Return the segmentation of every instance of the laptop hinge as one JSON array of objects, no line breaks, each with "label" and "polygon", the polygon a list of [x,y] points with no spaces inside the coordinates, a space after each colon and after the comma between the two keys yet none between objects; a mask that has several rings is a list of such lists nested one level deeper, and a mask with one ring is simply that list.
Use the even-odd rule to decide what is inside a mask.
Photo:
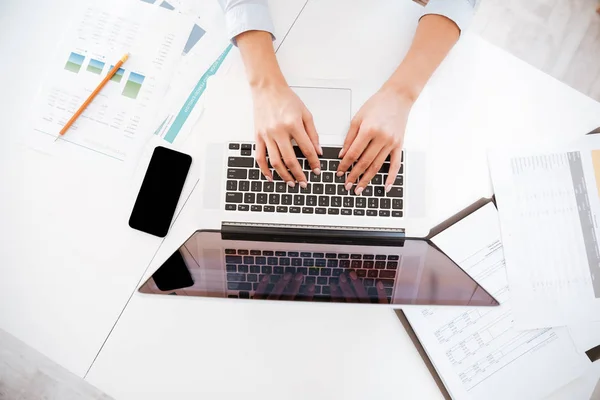
[{"label": "laptop hinge", "polygon": [[403,246],[405,237],[404,229],[397,229],[354,227],[304,225],[288,224],[274,224],[239,222],[223,222],[221,229],[222,239],[227,240],[277,241],[284,242],[313,243],[346,244],[388,246]]}]

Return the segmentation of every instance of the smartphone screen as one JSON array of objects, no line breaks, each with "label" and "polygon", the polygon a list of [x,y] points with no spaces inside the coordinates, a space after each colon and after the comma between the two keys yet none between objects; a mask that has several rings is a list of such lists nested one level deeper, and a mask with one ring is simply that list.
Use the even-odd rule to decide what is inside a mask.
[{"label": "smartphone screen", "polygon": [[165,237],[169,228],[192,161],[190,156],[158,145],[154,151],[135,203],[129,222],[129,226],[135,229],[160,237]]}]

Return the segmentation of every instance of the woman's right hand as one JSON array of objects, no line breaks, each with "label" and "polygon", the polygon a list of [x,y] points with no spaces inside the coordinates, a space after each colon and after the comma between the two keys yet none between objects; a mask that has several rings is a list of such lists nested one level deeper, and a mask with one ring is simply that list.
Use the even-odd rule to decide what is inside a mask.
[{"label": "woman's right hand", "polygon": [[[294,187],[297,181],[304,189],[307,185],[307,178],[303,171],[303,167],[297,159],[293,147],[292,140],[293,138],[308,161],[311,169],[316,175],[320,174],[320,163],[318,157],[322,152],[312,116],[304,104],[285,82],[253,88],[254,119],[256,146],[256,160],[262,172],[269,180],[273,179],[269,163],[289,186]],[[267,154],[269,159],[267,163]]]}]

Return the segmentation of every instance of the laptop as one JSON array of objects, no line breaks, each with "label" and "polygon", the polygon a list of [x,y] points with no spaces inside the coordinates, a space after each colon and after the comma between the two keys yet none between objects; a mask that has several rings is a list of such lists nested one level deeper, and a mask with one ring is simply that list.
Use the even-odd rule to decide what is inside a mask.
[{"label": "laptop", "polygon": [[229,226],[220,231],[196,231],[158,269],[138,290],[143,293],[230,299],[265,300],[344,303],[360,303],[392,307],[407,304],[431,305],[491,306],[498,305],[497,301],[456,264],[428,240],[407,238],[394,232],[308,230],[302,229]]},{"label": "laptop", "polygon": [[[428,235],[426,185],[427,167],[426,152],[413,144],[428,136],[422,122],[430,117],[419,113],[419,109],[426,108],[426,100],[413,108],[407,130],[407,136],[420,139],[407,144],[403,152],[401,166],[390,191],[386,193],[384,187],[390,167],[389,158],[360,196],[355,195],[354,187],[348,192],[344,186],[348,172],[339,178],[336,174],[340,161],[338,157],[352,116],[353,90],[349,88],[313,86],[291,86],[312,112],[324,154],[320,158],[321,173],[317,175],[312,172],[306,158],[296,145],[294,149],[309,184],[304,189],[297,185],[291,187],[274,171],[274,181],[270,183],[261,172],[255,160],[256,144],[249,139],[251,132],[239,132],[225,127],[230,125],[231,121],[225,121],[219,135],[223,141],[207,143],[202,168],[203,209],[208,210],[225,224],[240,224],[248,226],[285,226],[297,228],[325,227],[329,229],[388,230],[400,233],[408,237],[423,237]],[[252,122],[243,121],[245,125],[252,126]]]}]

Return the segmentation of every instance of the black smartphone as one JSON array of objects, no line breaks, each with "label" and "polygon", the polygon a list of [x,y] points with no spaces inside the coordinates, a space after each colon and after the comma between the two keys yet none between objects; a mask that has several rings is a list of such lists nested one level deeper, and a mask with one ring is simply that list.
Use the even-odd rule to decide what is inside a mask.
[{"label": "black smartphone", "polygon": [[160,237],[165,237],[168,231],[192,161],[192,156],[159,146],[155,148],[136,200],[129,222],[129,227]]}]

